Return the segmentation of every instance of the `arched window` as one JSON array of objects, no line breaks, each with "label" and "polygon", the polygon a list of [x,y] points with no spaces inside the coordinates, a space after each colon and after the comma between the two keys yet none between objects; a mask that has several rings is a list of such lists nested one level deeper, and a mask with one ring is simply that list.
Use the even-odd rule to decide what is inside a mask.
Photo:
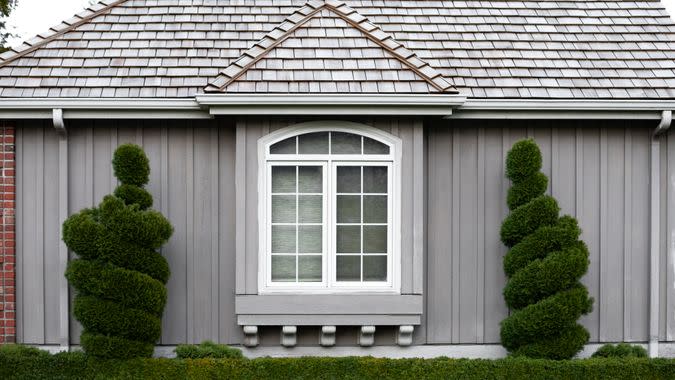
[{"label": "arched window", "polygon": [[377,291],[398,292],[400,288],[400,244],[399,169],[401,142],[398,138],[380,130],[359,124],[344,122],[311,122],[289,127],[266,136],[260,140],[260,202],[259,211],[260,233],[260,262],[259,283],[261,292],[288,291],[328,292]]}]

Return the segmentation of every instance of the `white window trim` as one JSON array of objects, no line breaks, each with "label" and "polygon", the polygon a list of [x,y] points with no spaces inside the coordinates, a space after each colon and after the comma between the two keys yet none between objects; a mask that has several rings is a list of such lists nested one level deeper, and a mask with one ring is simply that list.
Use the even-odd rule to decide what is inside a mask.
[{"label": "white window trim", "polygon": [[[335,294],[356,293],[401,294],[401,176],[402,140],[397,137],[376,128],[357,123],[342,121],[320,121],[303,123],[281,129],[262,137],[258,142],[258,224],[259,228],[258,265],[258,294]],[[271,256],[268,252],[269,236],[271,223],[268,217],[271,210],[271,197],[269,192],[271,165],[278,164],[306,163],[311,164],[325,163],[324,170],[324,186],[327,186],[324,202],[324,246],[326,246],[325,236],[329,228],[335,228],[331,207],[335,193],[331,187],[333,179],[328,177],[328,173],[325,169],[333,166],[336,162],[349,163],[349,161],[382,163],[390,167],[389,189],[391,193],[388,212],[390,237],[388,243],[391,247],[388,257],[388,273],[392,273],[388,283],[343,283],[339,286],[335,286],[335,274],[328,271],[327,265],[334,267],[335,255],[329,253],[322,261],[323,283],[277,283],[271,284],[271,271],[267,269],[271,264]],[[329,159],[327,155],[301,155],[269,154],[269,148],[276,143],[290,137],[300,134],[331,131],[351,133],[370,138],[390,146],[390,155],[340,155],[338,159]],[[335,247],[329,247],[328,252],[333,252]]]}]

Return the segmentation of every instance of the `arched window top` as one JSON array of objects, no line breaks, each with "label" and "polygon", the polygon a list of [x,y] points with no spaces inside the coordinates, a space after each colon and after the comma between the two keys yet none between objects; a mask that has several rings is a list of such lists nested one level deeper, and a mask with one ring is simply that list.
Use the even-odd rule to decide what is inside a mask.
[{"label": "arched window top", "polygon": [[264,138],[265,152],[270,158],[293,155],[294,156],[302,155],[341,156],[355,155],[364,156],[394,156],[398,138],[378,129],[360,124],[345,122],[311,122],[300,124],[277,131]]}]

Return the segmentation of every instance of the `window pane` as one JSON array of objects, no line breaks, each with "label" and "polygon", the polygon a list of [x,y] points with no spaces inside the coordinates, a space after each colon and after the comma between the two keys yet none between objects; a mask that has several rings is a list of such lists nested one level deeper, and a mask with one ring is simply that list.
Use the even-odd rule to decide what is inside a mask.
[{"label": "window pane", "polygon": [[296,256],[272,256],[272,281],[277,282],[295,282],[296,278]]},{"label": "window pane", "polygon": [[272,253],[296,253],[296,226],[272,226]]},{"label": "window pane", "polygon": [[299,243],[299,253],[322,253],[323,249],[322,244],[322,226],[299,226],[298,245]]},{"label": "window pane", "polygon": [[300,166],[298,170],[299,170],[299,193],[323,193],[323,176],[322,174],[323,168],[319,166]]},{"label": "window pane", "polygon": [[364,196],[363,205],[363,213],[364,223],[387,223],[387,196],[376,196],[368,195]]},{"label": "window pane", "polygon": [[363,238],[364,242],[363,247],[364,253],[387,253],[387,226],[363,226]]},{"label": "window pane", "polygon": [[298,256],[298,272],[299,281],[304,282],[322,282],[322,256]]},{"label": "window pane", "polygon": [[360,226],[336,226],[337,233],[336,242],[336,247],[337,253],[361,253],[361,241]]},{"label": "window pane", "polygon": [[320,132],[316,133],[310,133],[298,136],[299,144],[299,151],[298,149],[299,154],[328,154],[328,132]]},{"label": "window pane", "polygon": [[323,207],[322,203],[323,197],[320,195],[299,195],[299,223],[322,223],[323,210],[322,207]]},{"label": "window pane", "polygon": [[361,223],[361,195],[337,195],[336,213],[336,217],[337,223]]},{"label": "window pane", "polygon": [[361,193],[361,168],[357,166],[338,166],[337,169],[337,193]]},{"label": "window pane", "polygon": [[296,223],[296,195],[272,195],[272,223]]},{"label": "window pane", "polygon": [[363,181],[364,193],[387,193],[387,174],[388,168],[381,166],[374,166],[370,167],[363,167]]},{"label": "window pane", "polygon": [[377,154],[386,155],[390,153],[390,147],[380,142],[364,136],[364,154]]},{"label": "window pane", "polygon": [[360,281],[361,265],[361,257],[357,255],[358,256],[337,256],[337,268],[336,272],[337,276],[337,281]]},{"label": "window pane", "polygon": [[270,154],[296,154],[296,137],[292,137],[281,141],[275,144],[270,147]]},{"label": "window pane", "polygon": [[296,193],[296,166],[273,166],[272,169],[272,193]]},{"label": "window pane", "polygon": [[361,154],[361,136],[353,134],[340,132],[331,132],[331,154]]},{"label": "window pane", "polygon": [[387,281],[387,256],[363,256],[363,281]]}]

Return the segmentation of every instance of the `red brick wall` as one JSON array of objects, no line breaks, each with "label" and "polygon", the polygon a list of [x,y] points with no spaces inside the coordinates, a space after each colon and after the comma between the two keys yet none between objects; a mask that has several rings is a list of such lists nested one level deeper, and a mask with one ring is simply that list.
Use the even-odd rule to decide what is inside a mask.
[{"label": "red brick wall", "polygon": [[0,200],[2,204],[0,211],[0,338],[0,344],[7,343],[12,343],[16,342],[15,289],[15,129],[13,124],[0,121]]}]

